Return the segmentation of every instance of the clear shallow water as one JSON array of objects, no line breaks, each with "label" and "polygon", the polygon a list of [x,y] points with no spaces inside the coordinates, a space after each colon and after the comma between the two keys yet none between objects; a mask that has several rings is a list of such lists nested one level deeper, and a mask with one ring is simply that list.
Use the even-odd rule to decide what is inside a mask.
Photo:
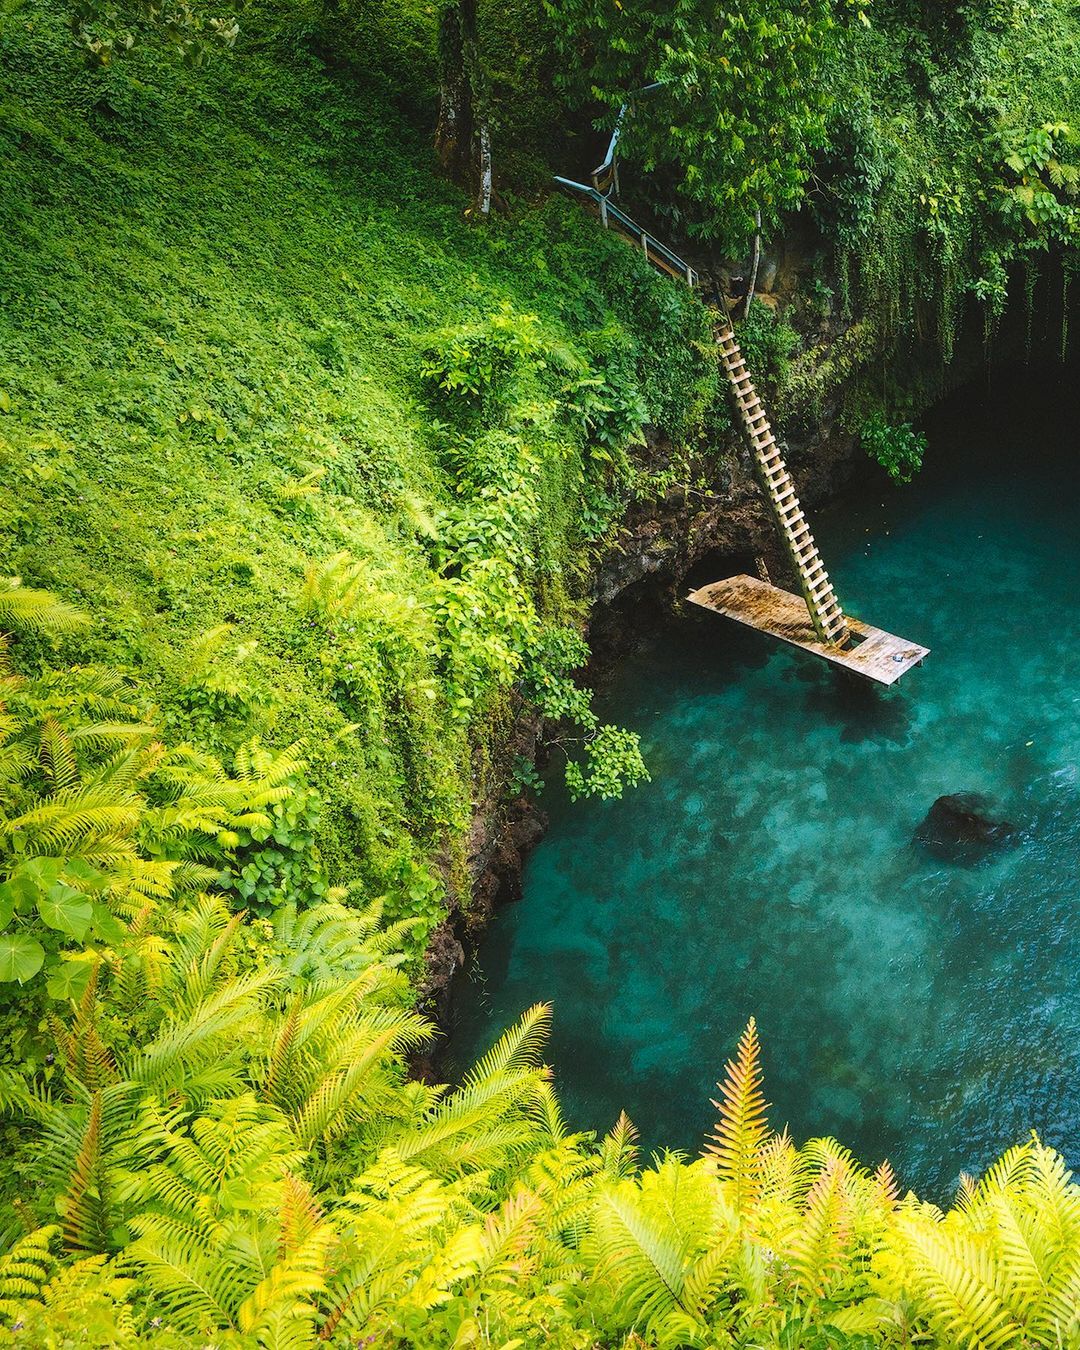
[{"label": "clear shallow water", "polygon": [[[528,862],[523,900],[498,914],[457,996],[448,1072],[470,1062],[530,1002],[550,999],[556,1008],[551,1060],[571,1125],[605,1130],[625,1106],[648,1145],[696,1149],[711,1123],[713,1084],[750,1014],[760,1023],[772,1123],[788,1122],[796,1137],[833,1133],[870,1164],[887,1155],[905,1182],[941,1199],[962,1169],[977,1170],[1032,1127],[1080,1163],[1080,602],[1080,478],[1077,471],[1077,399],[1069,382],[1025,395],[1021,409],[991,403],[981,388],[954,399],[930,425],[931,466],[910,490],[879,492],[816,517],[816,533],[841,596],[852,613],[934,649],[926,664],[889,693],[841,682],[821,663],[708,615],[693,619],[624,664],[605,700],[604,714],[641,730],[653,781],[617,803],[572,805],[550,793],[551,830]],[[1021,829],[1020,845],[971,867],[939,862],[911,844],[912,832],[936,797],[963,789],[991,793]]]}]

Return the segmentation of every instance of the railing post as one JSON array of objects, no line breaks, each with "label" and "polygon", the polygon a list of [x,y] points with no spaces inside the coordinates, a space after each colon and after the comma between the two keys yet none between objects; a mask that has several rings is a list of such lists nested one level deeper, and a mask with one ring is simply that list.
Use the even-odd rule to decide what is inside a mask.
[{"label": "railing post", "polygon": [[642,234],[642,241],[643,249],[646,260],[649,260],[648,237],[644,231]]},{"label": "railing post", "polygon": [[600,212],[603,228],[608,229],[608,210],[606,197],[601,197],[600,204]]}]

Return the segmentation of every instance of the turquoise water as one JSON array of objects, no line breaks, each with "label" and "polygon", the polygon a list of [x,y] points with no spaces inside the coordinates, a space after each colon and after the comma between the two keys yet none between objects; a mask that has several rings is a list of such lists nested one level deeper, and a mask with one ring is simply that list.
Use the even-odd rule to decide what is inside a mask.
[{"label": "turquoise water", "polygon": [[[550,793],[551,830],[528,862],[523,900],[499,913],[457,994],[448,1069],[457,1072],[530,1002],[550,999],[556,1008],[551,1060],[571,1125],[605,1130],[625,1106],[647,1144],[696,1150],[712,1119],[713,1084],[750,1014],[759,1019],[772,1121],[801,1137],[833,1133],[870,1164],[888,1155],[904,1182],[941,1198],[962,1169],[977,1170],[1031,1127],[1080,1162],[1080,694],[1080,501],[1076,458],[1076,400],[1063,383],[1010,407],[969,389],[932,420],[930,466],[913,488],[878,490],[816,517],[816,533],[842,599],[861,618],[933,648],[929,660],[891,692],[843,683],[823,664],[711,616],[692,617],[625,662],[604,701],[605,715],[641,730],[654,781],[617,803],[573,805]],[[1019,828],[1018,846],[970,865],[940,862],[911,843],[912,832],[938,795],[967,789],[990,793]]]}]

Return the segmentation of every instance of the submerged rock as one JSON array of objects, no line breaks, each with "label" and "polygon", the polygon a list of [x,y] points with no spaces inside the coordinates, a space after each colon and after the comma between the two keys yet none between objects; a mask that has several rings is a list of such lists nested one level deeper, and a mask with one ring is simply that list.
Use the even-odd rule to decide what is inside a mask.
[{"label": "submerged rock", "polygon": [[962,792],[938,797],[914,833],[914,841],[938,856],[957,861],[969,861],[981,855],[984,851],[1014,841],[1016,833],[1015,826],[1000,815],[991,799],[984,794],[976,792]]}]

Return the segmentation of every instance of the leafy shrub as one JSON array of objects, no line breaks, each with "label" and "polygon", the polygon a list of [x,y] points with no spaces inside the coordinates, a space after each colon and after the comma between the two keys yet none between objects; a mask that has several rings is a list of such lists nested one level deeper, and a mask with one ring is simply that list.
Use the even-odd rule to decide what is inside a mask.
[{"label": "leafy shrub", "polygon": [[584,761],[569,761],[566,767],[566,784],[572,800],[593,795],[605,800],[621,797],[626,788],[651,779],[641,751],[639,733],[610,724],[596,726],[584,741]]},{"label": "leafy shrub", "polygon": [[868,455],[884,468],[894,483],[909,483],[921,467],[927,444],[925,436],[915,430],[910,422],[892,423],[882,413],[874,413],[863,422],[860,431],[861,444]]},{"label": "leafy shrub", "polygon": [[790,357],[798,342],[798,334],[778,316],[776,311],[756,298],[752,303],[748,314],[738,323],[738,339],[749,368],[757,379],[769,379],[781,384],[789,369]]},{"label": "leafy shrub", "polygon": [[484,322],[444,330],[429,342],[421,368],[423,377],[448,394],[477,399],[491,390],[519,363],[528,362],[534,370],[543,370],[545,346],[536,314],[515,312],[510,302],[505,301]]},{"label": "leafy shrub", "polygon": [[[266,819],[231,831],[228,837],[231,861],[220,877],[223,889],[236,895],[241,905],[256,915],[267,917],[279,906],[290,901],[304,908],[327,897],[328,887],[316,842],[316,836],[322,808],[321,798],[306,782],[302,772],[294,772],[284,781],[289,793],[283,800],[270,804],[264,813]],[[264,763],[272,758],[257,750],[258,759]]]}]

